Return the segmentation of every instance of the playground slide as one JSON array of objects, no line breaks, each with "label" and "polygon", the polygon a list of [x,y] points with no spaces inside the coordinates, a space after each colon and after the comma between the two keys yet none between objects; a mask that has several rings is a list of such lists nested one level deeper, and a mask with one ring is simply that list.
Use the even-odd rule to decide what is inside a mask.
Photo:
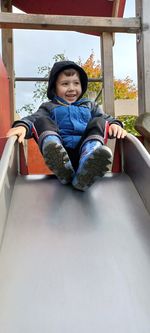
[{"label": "playground slide", "polygon": [[0,164],[0,211],[1,227],[0,278],[0,332],[5,333],[97,333],[150,333],[150,189],[149,185],[150,173],[150,156],[139,141],[130,134],[123,142],[122,151],[122,158],[124,162],[124,172],[115,174],[109,173],[84,193],[75,190],[70,186],[63,186],[54,177],[29,175],[21,176],[17,170],[18,152],[18,144],[15,138],[10,138],[7,142]]}]

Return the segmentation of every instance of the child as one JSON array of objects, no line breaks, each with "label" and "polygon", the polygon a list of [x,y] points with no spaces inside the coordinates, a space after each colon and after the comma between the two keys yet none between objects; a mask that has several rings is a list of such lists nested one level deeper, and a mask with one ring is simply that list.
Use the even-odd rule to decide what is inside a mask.
[{"label": "child", "polygon": [[14,122],[13,128],[9,130],[7,136],[18,135],[18,142],[22,142],[24,138],[29,138],[34,137],[39,146],[45,161],[48,166],[55,174],[62,184],[72,183],[73,187],[79,190],[84,191],[95,182],[98,177],[102,177],[108,169],[108,166],[111,162],[112,154],[110,149],[104,145],[104,139],[106,124],[109,123],[109,137],[125,138],[126,132],[123,128],[121,123],[113,117],[102,112],[99,106],[95,103],[86,98],[81,98],[87,89],[88,79],[86,73],[79,65],[71,61],[61,61],[55,63],[51,70],[49,78],[47,93],[49,101],[41,105],[37,112],[18,121]]}]

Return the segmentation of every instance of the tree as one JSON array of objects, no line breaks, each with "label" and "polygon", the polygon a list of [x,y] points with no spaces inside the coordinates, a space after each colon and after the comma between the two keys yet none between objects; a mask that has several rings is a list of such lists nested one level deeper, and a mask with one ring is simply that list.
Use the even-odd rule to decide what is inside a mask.
[{"label": "tree", "polygon": [[[36,82],[35,85],[35,90],[33,92],[33,98],[35,102],[38,100],[42,102],[43,101],[47,98],[47,82],[45,81],[43,82]],[[51,69],[50,65],[46,66],[44,66],[38,67],[38,74],[41,74],[44,78],[48,78],[49,73]],[[53,57],[53,58],[55,62],[59,61],[63,61],[68,59],[63,55],[65,54],[58,54]]]},{"label": "tree", "polygon": [[114,80],[114,91],[115,99],[136,99],[137,97],[137,90],[132,80],[131,80],[128,75],[124,80]]},{"label": "tree", "polygon": [[[100,66],[100,62],[98,60],[96,64],[95,57],[95,56],[93,52],[92,52],[89,57],[86,61],[85,63],[82,63],[81,59],[79,58],[78,64],[84,69],[87,74],[88,78],[102,78],[102,71]],[[85,95],[87,98],[90,94],[90,92],[95,92],[97,96],[98,95],[102,88],[102,82],[90,82],[88,85],[88,90],[86,94]]]},{"label": "tree", "polygon": [[[114,78],[114,93],[115,99],[137,99],[137,90],[132,80],[128,76],[123,80],[118,80]],[[102,76],[102,72],[99,60],[96,63],[94,52],[92,52],[85,62],[84,64],[79,56],[77,63],[87,72],[88,78],[96,78],[100,79]],[[35,87],[33,94],[33,101],[35,102],[39,101],[39,105],[42,102],[47,99],[47,81],[42,82],[36,82]],[[97,97],[98,94],[97,102],[102,103],[102,82],[90,82],[88,85],[88,89],[84,96],[86,97],[90,96],[94,91]],[[24,113],[31,114],[35,108],[34,104],[26,104],[20,109],[16,111],[20,114]],[[45,79],[48,78],[49,73],[51,69],[51,65],[38,67],[38,74],[41,74]],[[68,60],[64,54],[58,54],[53,57],[54,61]]]}]

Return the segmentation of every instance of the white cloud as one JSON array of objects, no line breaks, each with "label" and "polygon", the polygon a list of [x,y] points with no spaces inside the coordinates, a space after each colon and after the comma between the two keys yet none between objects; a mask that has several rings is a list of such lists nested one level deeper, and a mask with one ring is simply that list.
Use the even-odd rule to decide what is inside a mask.
[{"label": "white cloud", "polygon": [[16,30],[14,31],[15,59],[15,71],[17,76],[30,75],[36,75],[35,71],[36,71],[38,65],[42,66],[43,65],[53,64],[54,60],[53,59],[54,55],[61,53],[65,53],[66,56],[72,60],[77,61],[79,56],[85,60],[87,59],[93,49],[97,57],[100,57],[99,37],[73,32],[50,31]]}]

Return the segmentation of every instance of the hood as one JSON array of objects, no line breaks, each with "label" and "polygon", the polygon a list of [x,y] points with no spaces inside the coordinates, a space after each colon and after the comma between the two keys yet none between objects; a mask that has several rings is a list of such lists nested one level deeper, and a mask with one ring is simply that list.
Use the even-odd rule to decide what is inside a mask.
[{"label": "hood", "polygon": [[87,89],[88,79],[86,72],[78,65],[75,62],[71,61],[61,61],[54,63],[54,64],[50,72],[50,74],[48,82],[47,96],[50,100],[54,98],[55,93],[54,88],[55,90],[55,83],[59,73],[66,69],[72,68],[76,69],[79,73],[81,82],[82,89],[82,93],[80,97],[81,98]]}]

